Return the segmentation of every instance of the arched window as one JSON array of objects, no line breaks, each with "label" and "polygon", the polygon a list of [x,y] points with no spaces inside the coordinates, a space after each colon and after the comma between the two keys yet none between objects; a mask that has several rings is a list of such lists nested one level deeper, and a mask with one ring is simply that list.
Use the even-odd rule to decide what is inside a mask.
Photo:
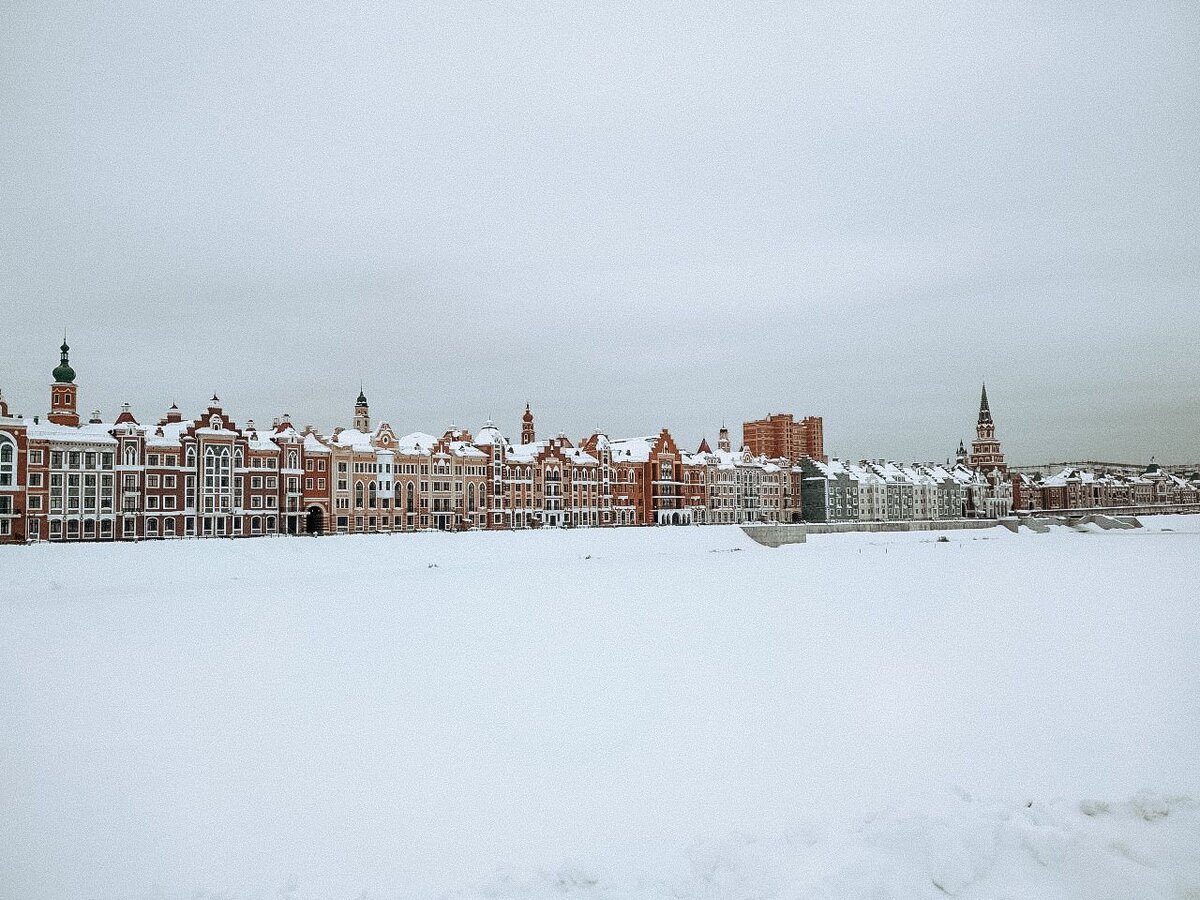
[{"label": "arched window", "polygon": [[360,509],[364,507],[364,488],[362,483],[358,482],[355,486],[355,506]]},{"label": "arched window", "polygon": [[124,464],[128,466],[136,465],[137,459],[137,449],[135,443],[129,442],[125,444],[124,453]]},{"label": "arched window", "polygon": [[15,485],[16,475],[16,448],[15,443],[8,435],[0,434],[0,487],[11,487]]},{"label": "arched window", "polygon": [[299,468],[298,454],[296,450],[290,450],[288,456],[288,468],[295,469]]},{"label": "arched window", "polygon": [[196,453],[194,447],[189,447],[186,454],[186,466],[193,469],[196,465]]},{"label": "arched window", "polygon": [[406,510],[409,514],[414,512],[414,486],[412,482],[407,483],[406,496]]},{"label": "arched window", "polygon": [[473,483],[468,485],[468,511],[473,512],[475,511],[475,487]]},{"label": "arched window", "polygon": [[235,458],[235,468],[244,468],[244,459],[243,452],[240,448],[236,451]]},{"label": "arched window", "polygon": [[210,427],[214,430],[220,430],[222,427],[222,421],[220,417],[215,415],[210,418]]},{"label": "arched window", "polygon": [[206,493],[211,493],[227,491],[231,486],[231,455],[228,447],[218,448],[210,446],[206,448],[204,470],[204,485]]},{"label": "arched window", "polygon": [[376,508],[377,504],[377,482],[370,482],[368,490],[368,504],[371,509]]}]

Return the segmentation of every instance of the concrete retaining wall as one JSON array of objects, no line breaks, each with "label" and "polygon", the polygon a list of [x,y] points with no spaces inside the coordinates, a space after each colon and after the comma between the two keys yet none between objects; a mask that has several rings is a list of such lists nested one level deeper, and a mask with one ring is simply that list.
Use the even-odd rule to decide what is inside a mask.
[{"label": "concrete retaining wall", "polygon": [[1000,524],[1000,520],[990,519],[954,519],[950,520],[928,520],[868,522],[809,523],[805,526],[810,534],[821,534],[859,532],[891,532],[932,531],[993,528]]},{"label": "concrete retaining wall", "polygon": [[806,543],[807,526],[803,524],[752,524],[740,526],[745,533],[758,543],[768,547],[778,547],[787,544]]}]

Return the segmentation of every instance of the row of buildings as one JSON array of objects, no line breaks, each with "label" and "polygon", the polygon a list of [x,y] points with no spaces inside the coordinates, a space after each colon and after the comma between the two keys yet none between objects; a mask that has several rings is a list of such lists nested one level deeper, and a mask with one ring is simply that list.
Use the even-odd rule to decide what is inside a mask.
[{"label": "row of buildings", "polygon": [[1065,466],[1053,474],[1014,473],[1012,477],[1014,509],[1019,512],[1128,509],[1147,510],[1162,508],[1200,507],[1200,472],[1184,474],[1170,472],[1152,462],[1140,472],[1130,472],[1123,466],[1121,471]]},{"label": "row of buildings", "polygon": [[[800,470],[787,459],[774,460],[732,447],[728,429],[722,428],[716,450],[704,443],[694,453],[682,451],[666,428],[652,435],[616,440],[598,431],[575,443],[564,434],[538,439],[532,411],[526,406],[518,440],[509,439],[490,421],[474,434],[464,431],[398,434],[388,423],[374,423],[365,393],[356,398],[351,425],[323,434],[283,416],[266,425],[236,421],[215,395],[200,415],[186,418],[174,404],[159,420],[144,422],[126,405],[112,421],[79,416],[76,377],[65,341],[50,387],[50,414],[30,420],[12,414],[0,395],[0,542],[103,540],[478,529],[790,521],[800,506]],[[805,439],[812,451],[822,456],[820,419],[809,419]],[[791,417],[780,417],[771,425],[787,431]]]},{"label": "row of buildings", "polygon": [[29,420],[13,414],[0,394],[0,543],[410,531],[814,521],[864,521],[1007,516],[1037,493],[1006,470],[984,389],[970,453],[961,444],[954,464],[904,466],[882,461],[851,463],[825,457],[822,420],[780,414],[744,424],[742,443],[736,450],[723,426],[715,450],[705,440],[693,453],[680,448],[667,428],[645,437],[613,438],[599,431],[574,442],[564,434],[538,439],[533,412],[526,405],[518,439],[509,439],[490,421],[477,431],[397,434],[388,423],[374,423],[364,392],[354,402],[352,424],[325,434],[281,416],[265,426],[234,420],[215,395],[200,415],[186,418],[174,404],[158,421],[142,422],[127,405],[108,423],[97,412],[84,422],[78,413],[77,385],[65,341],[50,390],[51,412]]}]

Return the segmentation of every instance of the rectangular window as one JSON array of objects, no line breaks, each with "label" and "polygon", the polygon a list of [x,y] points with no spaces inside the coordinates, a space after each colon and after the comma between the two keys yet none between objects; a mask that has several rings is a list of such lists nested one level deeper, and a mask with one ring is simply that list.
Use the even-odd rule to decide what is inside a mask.
[{"label": "rectangular window", "polygon": [[43,450],[29,450],[29,461],[30,465],[43,465]]}]

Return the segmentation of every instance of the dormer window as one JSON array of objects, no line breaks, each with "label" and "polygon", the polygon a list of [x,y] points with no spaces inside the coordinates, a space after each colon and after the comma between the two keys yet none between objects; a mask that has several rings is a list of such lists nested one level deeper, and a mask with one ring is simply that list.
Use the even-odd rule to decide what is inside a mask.
[{"label": "dormer window", "polygon": [[220,430],[222,427],[222,421],[220,417],[215,415],[210,418],[210,428],[214,430]]}]

